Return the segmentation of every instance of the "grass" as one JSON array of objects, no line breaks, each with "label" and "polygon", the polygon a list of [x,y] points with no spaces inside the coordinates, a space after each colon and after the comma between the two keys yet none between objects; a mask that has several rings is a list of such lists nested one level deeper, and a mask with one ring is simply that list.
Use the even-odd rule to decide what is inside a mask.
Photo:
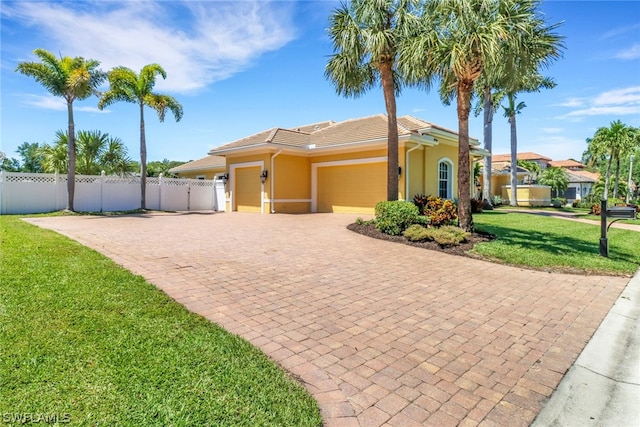
[{"label": "grass", "polygon": [[473,216],[476,229],[498,235],[497,240],[476,245],[472,252],[492,260],[518,266],[591,274],[622,275],[632,275],[638,270],[640,249],[640,232],[611,228],[608,233],[609,245],[609,257],[603,257],[599,255],[600,228],[598,226],[549,217],[492,211],[488,211]]},{"label": "grass", "polygon": [[34,227],[13,216],[1,216],[0,221],[0,391],[0,412],[5,418],[12,414],[57,414],[62,421],[69,417],[72,425],[103,426],[265,426],[319,426],[322,422],[317,404],[305,390],[255,347],[187,310],[138,276],[133,275],[101,255],[53,232]]}]

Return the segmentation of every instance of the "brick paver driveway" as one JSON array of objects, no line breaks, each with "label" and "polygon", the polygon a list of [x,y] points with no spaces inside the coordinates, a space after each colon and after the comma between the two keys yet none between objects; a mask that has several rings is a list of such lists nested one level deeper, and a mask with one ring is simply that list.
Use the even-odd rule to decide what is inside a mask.
[{"label": "brick paver driveway", "polygon": [[529,425],[600,323],[628,280],[623,278],[556,274],[529,271],[368,238],[345,230],[356,216],[324,214],[307,215],[207,214],[192,213],[113,217],[56,217],[31,219],[33,223],[61,232],[105,254],[128,269],[142,275],[185,306],[251,341],[301,380],[319,402],[327,426],[415,426]]}]

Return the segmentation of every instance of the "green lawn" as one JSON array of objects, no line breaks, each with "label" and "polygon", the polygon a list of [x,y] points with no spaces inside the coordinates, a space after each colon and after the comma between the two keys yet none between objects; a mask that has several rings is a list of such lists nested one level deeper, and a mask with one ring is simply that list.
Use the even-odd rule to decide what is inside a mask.
[{"label": "green lawn", "polygon": [[53,414],[64,420],[68,415],[72,425],[103,426],[319,426],[322,422],[317,404],[303,388],[248,342],[230,334],[203,318],[191,313],[141,278],[128,272],[101,255],[53,232],[34,227],[13,216],[1,216],[0,222],[0,422],[13,414]]},{"label": "green lawn", "polygon": [[608,235],[609,241],[609,258],[599,256],[600,226],[587,224],[550,217],[495,211],[486,211],[481,214],[474,214],[473,219],[478,230],[489,232],[499,237],[494,241],[476,245],[472,252],[497,261],[514,265],[544,269],[553,269],[576,272],[621,275],[632,275],[637,271],[640,261],[640,232],[611,228]]}]

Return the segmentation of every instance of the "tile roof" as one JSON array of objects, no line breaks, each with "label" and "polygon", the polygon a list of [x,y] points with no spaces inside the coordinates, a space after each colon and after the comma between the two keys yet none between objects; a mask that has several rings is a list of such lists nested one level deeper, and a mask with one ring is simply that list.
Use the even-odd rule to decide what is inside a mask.
[{"label": "tile roof", "polygon": [[[570,182],[598,182],[600,179],[600,174],[596,172],[582,171],[576,171],[570,170],[566,172],[569,174]],[[575,177],[576,181],[571,181],[571,176]]]},{"label": "tile roof", "polygon": [[549,166],[555,167],[568,168],[584,168],[587,166],[586,165],[571,159],[567,159],[569,160],[549,161]]},{"label": "tile roof", "polygon": [[[543,160],[548,162],[553,161],[549,158],[532,152],[525,152],[521,153],[517,153],[517,160],[533,161],[534,160]],[[492,162],[501,162],[510,161],[511,157],[511,154],[497,154],[492,156]]]},{"label": "tile roof", "polygon": [[191,161],[168,170],[172,173],[177,173],[191,171],[210,169],[218,167],[223,168],[226,166],[226,161],[225,157],[209,155],[205,157],[197,160]]},{"label": "tile roof", "polygon": [[[218,147],[211,150],[210,154],[231,149],[236,149],[268,144],[284,145],[294,147],[307,147],[311,145],[318,147],[324,147],[339,146],[353,143],[377,141],[384,141],[387,137],[387,117],[385,113],[376,115],[337,122],[327,121],[289,129],[277,128],[272,128]],[[412,116],[400,116],[398,120],[398,132],[399,136],[417,135],[420,130],[434,129],[456,135],[454,131],[435,125]],[[476,145],[477,141],[472,139],[471,144]]]}]

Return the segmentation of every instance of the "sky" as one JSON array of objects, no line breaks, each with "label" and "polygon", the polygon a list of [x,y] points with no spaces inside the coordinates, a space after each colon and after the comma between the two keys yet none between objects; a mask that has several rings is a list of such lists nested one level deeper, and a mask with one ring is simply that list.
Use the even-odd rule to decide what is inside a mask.
[{"label": "sky", "polygon": [[[376,87],[357,99],[340,97],[323,73],[333,49],[327,33],[329,15],[340,3],[336,1],[289,1],[245,0],[239,1],[107,0],[85,1],[0,1],[0,151],[17,158],[16,148],[24,142],[53,143],[56,130],[67,130],[66,106],[63,100],[52,96],[32,78],[15,72],[19,62],[37,60],[32,50],[42,48],[60,56],[80,56],[100,61],[103,71],[122,65],[138,72],[145,64],[158,63],[166,70],[167,80],[158,79],[155,90],[175,97],[184,107],[183,119],[177,123],[169,112],[162,124],[153,110],[145,109],[148,160],[193,160],[206,156],[210,149],[273,127],[291,128],[327,120],[338,121],[386,113],[381,89]],[[548,24],[562,22],[557,32],[566,38],[563,56],[543,72],[558,84],[554,89],[518,95],[527,106],[517,118],[519,152],[532,151],[558,161],[569,158],[580,160],[588,139],[598,129],[616,120],[640,128],[640,1],[574,1],[546,0],[539,9]],[[136,104],[118,103],[98,111],[96,97],[74,102],[75,130],[99,130],[124,141],[132,158],[139,161],[139,119]],[[397,99],[397,116],[410,115],[456,131],[458,126],[455,105],[444,106],[434,88],[431,92],[407,87]],[[493,128],[493,154],[510,153],[509,126],[502,110],[495,113]],[[481,114],[470,118],[470,134],[483,144],[483,120]]]}]

